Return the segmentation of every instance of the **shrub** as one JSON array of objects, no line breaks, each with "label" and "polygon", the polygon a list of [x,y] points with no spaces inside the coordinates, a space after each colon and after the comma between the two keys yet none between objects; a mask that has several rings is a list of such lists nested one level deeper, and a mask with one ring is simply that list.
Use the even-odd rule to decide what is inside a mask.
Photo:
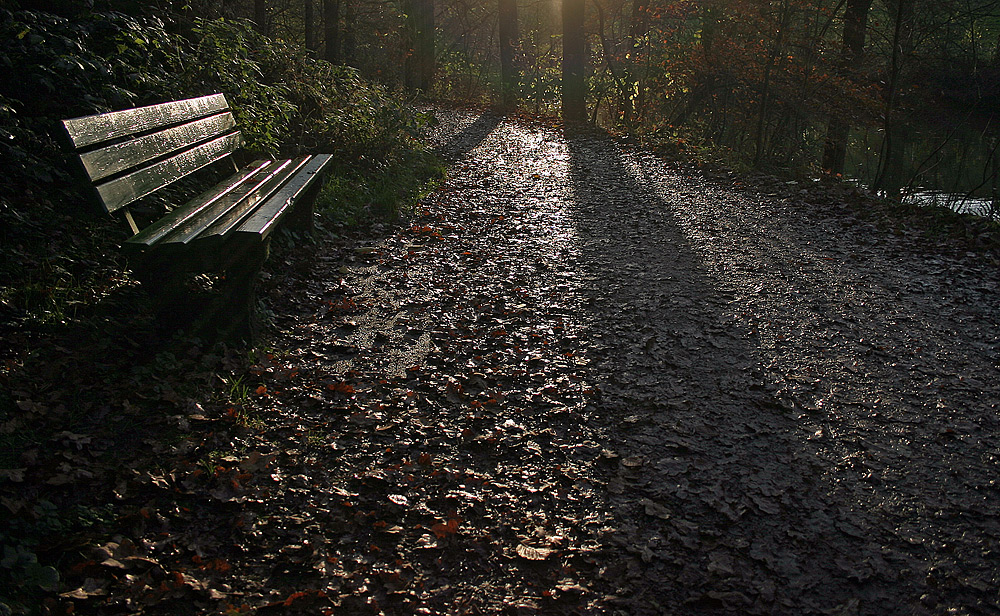
[{"label": "shrub", "polygon": [[66,183],[65,159],[53,137],[59,119],[119,109],[162,98],[168,87],[182,41],[165,30],[163,23],[155,19],[140,19],[118,13],[92,14],[75,21],[42,12],[0,10],[0,70],[18,78],[0,80],[0,163],[6,170],[5,187],[8,195],[37,192],[37,184],[47,184],[56,179]]},{"label": "shrub", "polygon": [[190,58],[183,59],[186,70],[177,77],[178,89],[199,94],[220,91],[226,93],[244,130],[248,148],[271,154],[281,151],[290,154],[306,151],[336,153],[339,159],[364,165],[373,159],[384,160],[402,156],[417,145],[413,139],[420,117],[384,88],[364,81],[355,69],[312,58],[303,48],[267,38],[255,31],[251,22],[227,20],[197,20],[194,31],[197,40]]}]

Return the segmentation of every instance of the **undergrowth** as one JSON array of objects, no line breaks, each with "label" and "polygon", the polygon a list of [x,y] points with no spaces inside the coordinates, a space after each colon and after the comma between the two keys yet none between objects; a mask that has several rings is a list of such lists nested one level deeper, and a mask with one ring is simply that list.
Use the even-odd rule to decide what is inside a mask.
[{"label": "undergrowth", "polygon": [[444,174],[444,168],[439,159],[425,152],[415,152],[404,159],[383,165],[376,165],[368,171],[342,166],[336,167],[324,187],[317,201],[317,207],[325,218],[337,226],[353,226],[364,225],[371,221],[391,219],[409,213],[407,209],[434,187]]}]

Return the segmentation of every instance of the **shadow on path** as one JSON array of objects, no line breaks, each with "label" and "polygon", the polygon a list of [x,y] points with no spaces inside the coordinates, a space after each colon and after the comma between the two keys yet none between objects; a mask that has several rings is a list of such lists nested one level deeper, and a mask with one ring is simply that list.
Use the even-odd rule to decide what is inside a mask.
[{"label": "shadow on path", "polygon": [[446,142],[435,148],[435,152],[447,162],[452,163],[458,160],[470,152],[483,142],[499,125],[503,118],[500,114],[492,112],[484,112],[471,123],[463,127],[460,132],[450,136]]},{"label": "shadow on path", "polygon": [[852,512],[854,503],[828,499],[826,486],[815,480],[821,469],[805,436],[777,401],[765,391],[757,346],[732,307],[736,292],[712,277],[676,220],[673,207],[637,178],[638,170],[610,138],[597,134],[572,134],[567,137],[573,198],[570,206],[579,238],[578,270],[592,293],[591,338],[597,342],[597,366],[601,376],[603,418],[623,457],[618,484],[613,486],[621,523],[619,536],[612,539],[631,554],[623,557],[620,584],[629,589],[629,613],[809,613],[856,608],[858,603],[889,599],[895,573],[882,560],[879,543],[866,535],[864,517]]}]

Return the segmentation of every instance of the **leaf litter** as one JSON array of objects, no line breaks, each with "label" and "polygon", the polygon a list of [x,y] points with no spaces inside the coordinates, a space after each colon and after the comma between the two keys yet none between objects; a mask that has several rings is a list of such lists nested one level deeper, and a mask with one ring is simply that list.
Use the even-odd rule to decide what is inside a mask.
[{"label": "leaf litter", "polygon": [[[239,614],[612,613],[880,614],[997,613],[997,449],[998,285],[990,263],[940,246],[931,256],[868,221],[845,203],[816,194],[737,186],[735,177],[661,161],[596,134],[575,134],[497,117],[485,124],[466,112],[445,112],[433,138],[453,164],[445,187],[425,199],[407,223],[358,240],[326,236],[313,248],[284,255],[289,269],[267,283],[274,316],[273,352],[251,359],[240,384],[227,376],[230,398],[193,402],[166,381],[149,399],[169,400],[172,411],[149,425],[155,431],[171,422],[180,439],[169,447],[140,432],[127,460],[158,454],[157,465],[94,465],[107,441],[77,428],[52,435],[61,460],[4,471],[10,484],[43,478],[50,492],[105,482],[118,500],[114,515],[65,541],[61,586],[44,604],[49,613]],[[237,375],[241,362],[192,349],[180,363],[216,386],[221,365]],[[24,390],[16,399],[24,413],[61,413],[62,397]],[[36,505],[37,491],[21,495],[4,488],[3,505],[14,514]]]}]

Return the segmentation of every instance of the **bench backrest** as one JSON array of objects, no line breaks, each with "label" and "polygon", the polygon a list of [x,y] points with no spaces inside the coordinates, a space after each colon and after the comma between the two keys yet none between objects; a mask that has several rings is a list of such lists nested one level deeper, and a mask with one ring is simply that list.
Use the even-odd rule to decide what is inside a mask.
[{"label": "bench backrest", "polygon": [[[229,156],[241,144],[241,137],[223,93],[208,96],[71,119],[62,122],[72,147],[77,153],[84,169],[94,186],[105,211],[112,213],[199,169]],[[135,225],[129,216],[129,221],[135,231]]]}]

